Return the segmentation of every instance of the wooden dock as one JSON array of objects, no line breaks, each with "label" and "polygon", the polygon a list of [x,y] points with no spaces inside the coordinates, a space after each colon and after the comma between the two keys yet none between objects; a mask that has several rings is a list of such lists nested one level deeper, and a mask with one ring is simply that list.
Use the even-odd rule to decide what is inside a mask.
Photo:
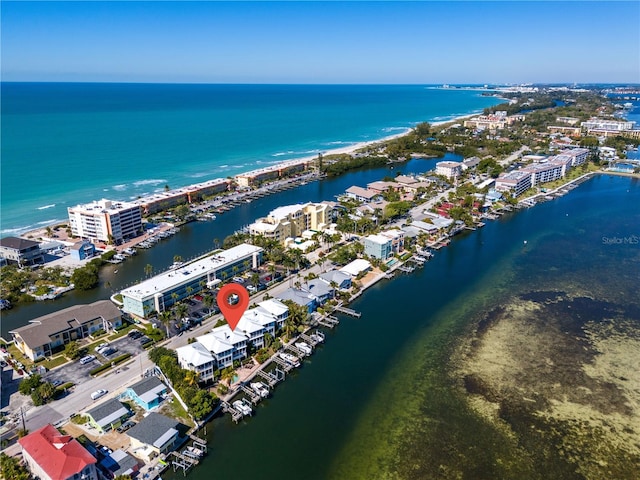
[{"label": "wooden dock", "polygon": [[361,317],[361,313],[349,308],[341,306],[336,306],[333,311],[337,311],[351,316],[356,318],[360,318]]}]

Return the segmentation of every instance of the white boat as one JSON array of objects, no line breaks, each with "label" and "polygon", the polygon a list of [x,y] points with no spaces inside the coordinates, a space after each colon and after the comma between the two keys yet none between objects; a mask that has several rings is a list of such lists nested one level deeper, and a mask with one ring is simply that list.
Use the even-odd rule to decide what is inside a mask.
[{"label": "white boat", "polygon": [[124,248],[123,253],[124,253],[128,255],[136,255],[136,253],[137,253],[135,249],[131,247],[129,247],[125,249]]},{"label": "white boat", "polygon": [[312,353],[312,349],[310,345],[309,345],[305,342],[298,342],[294,344],[296,348],[306,355],[310,355]]},{"label": "white boat", "polygon": [[280,354],[279,352],[280,359],[281,358],[287,362],[295,367],[299,367],[300,366],[300,362],[298,358],[291,354],[282,352]]},{"label": "white boat", "polygon": [[188,446],[186,449],[186,451],[199,458],[202,458],[204,454],[204,452],[200,449],[193,446]]},{"label": "white boat", "polygon": [[261,382],[254,382],[250,384],[250,386],[260,397],[265,398],[269,396],[269,391],[267,387]]},{"label": "white boat", "polygon": [[324,334],[322,332],[318,331],[310,335],[310,339],[311,338],[318,343],[323,343],[325,338]]},{"label": "white boat", "polygon": [[250,407],[240,400],[237,400],[232,403],[232,407],[244,415],[249,415],[252,413],[252,409]]}]

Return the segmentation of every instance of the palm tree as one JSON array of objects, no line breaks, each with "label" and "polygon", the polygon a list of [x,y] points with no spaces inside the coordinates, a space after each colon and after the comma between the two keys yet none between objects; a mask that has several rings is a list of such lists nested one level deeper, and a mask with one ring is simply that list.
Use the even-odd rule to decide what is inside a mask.
[{"label": "palm tree", "polygon": [[333,281],[331,281],[330,284],[333,290],[333,298],[335,299],[337,289],[338,285],[337,282]]},{"label": "palm tree", "polygon": [[186,290],[187,296],[191,296],[191,293],[192,295],[194,289],[191,286],[187,286],[185,290]]},{"label": "palm tree", "polygon": [[184,381],[187,385],[192,386],[197,385],[199,380],[199,373],[191,370],[187,370],[184,377]]},{"label": "palm tree", "polygon": [[290,317],[286,319],[284,324],[283,331],[284,335],[289,341],[292,337],[297,331],[297,327],[290,316]]},{"label": "palm tree", "polygon": [[213,242],[215,249],[218,249],[220,244],[220,242],[218,238],[214,238],[213,241]]},{"label": "palm tree", "polygon": [[152,265],[151,264],[147,264],[144,268],[144,272],[146,277],[150,277],[153,272],[154,269]]},{"label": "palm tree", "polygon": [[171,296],[173,305],[177,305],[176,304],[178,300],[179,296],[176,292],[172,292],[170,296]]},{"label": "palm tree", "polygon": [[188,305],[182,304],[184,303],[180,303],[175,306],[174,312],[176,317],[178,321],[186,316],[189,310],[187,306]]},{"label": "palm tree", "polygon": [[182,262],[182,257],[179,255],[174,255],[173,260],[175,263]]},{"label": "palm tree", "polygon": [[214,302],[214,299],[212,295],[205,295],[203,298],[202,303],[209,309],[211,308]]},{"label": "palm tree", "polygon": [[247,260],[244,261],[243,264],[245,271],[250,269],[251,263],[251,261],[247,259]]},{"label": "palm tree", "polygon": [[237,276],[238,273],[240,269],[237,265],[234,265],[232,268],[233,275],[236,276]]},{"label": "palm tree", "polygon": [[159,318],[162,323],[165,327],[167,336],[168,339],[170,335],[169,331],[169,327],[172,316],[171,312],[167,310],[165,310],[159,314]]},{"label": "palm tree", "polygon": [[223,282],[225,281],[228,276],[228,273],[225,271],[224,271],[220,273],[220,277],[221,277]]}]

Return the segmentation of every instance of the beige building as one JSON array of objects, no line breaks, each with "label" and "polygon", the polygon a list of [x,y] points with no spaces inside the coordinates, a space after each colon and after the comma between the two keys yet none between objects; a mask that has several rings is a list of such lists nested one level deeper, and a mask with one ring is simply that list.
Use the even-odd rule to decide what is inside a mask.
[{"label": "beige building", "polygon": [[13,337],[16,347],[26,356],[34,361],[40,358],[51,355],[55,349],[61,348],[69,342],[87,337],[99,331],[106,331],[122,326],[121,311],[110,300],[102,300],[86,305],[77,305],[30,320],[29,324],[9,332]]},{"label": "beige building", "polygon": [[332,220],[333,208],[327,203],[310,203],[304,204],[299,204],[280,207],[270,212],[268,216],[257,220],[249,226],[249,233],[252,235],[261,235],[278,241],[284,243],[287,238],[300,237],[305,230],[322,231],[328,227]]},{"label": "beige building", "polygon": [[283,177],[304,171],[308,166],[310,162],[307,160],[295,160],[268,167],[241,174],[234,177],[238,185],[242,187],[246,187],[253,186],[262,182]]}]

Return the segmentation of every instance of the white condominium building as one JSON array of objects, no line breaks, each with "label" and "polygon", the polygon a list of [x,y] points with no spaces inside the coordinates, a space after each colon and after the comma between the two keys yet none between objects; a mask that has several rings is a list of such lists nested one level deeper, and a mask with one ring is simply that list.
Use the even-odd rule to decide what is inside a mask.
[{"label": "white condominium building", "polygon": [[532,187],[531,178],[531,173],[520,170],[516,170],[505,174],[501,174],[495,183],[495,190],[499,192],[504,192],[511,191],[514,196],[518,196],[527,190]]},{"label": "white condominium building", "polygon": [[635,123],[634,121],[623,121],[607,120],[595,118],[591,119],[581,123],[581,126],[589,132],[593,130],[597,130],[612,131],[622,132],[628,130],[632,130]]},{"label": "white condominium building", "polygon": [[70,227],[74,236],[100,242],[111,242],[119,244],[128,239],[138,236],[142,231],[142,221],[141,210],[138,205],[127,202],[120,202],[103,199],[91,203],[68,208]]},{"label": "white condominium building", "polygon": [[462,171],[462,162],[443,161],[436,163],[436,174],[446,176],[447,178],[454,179],[461,175]]}]

